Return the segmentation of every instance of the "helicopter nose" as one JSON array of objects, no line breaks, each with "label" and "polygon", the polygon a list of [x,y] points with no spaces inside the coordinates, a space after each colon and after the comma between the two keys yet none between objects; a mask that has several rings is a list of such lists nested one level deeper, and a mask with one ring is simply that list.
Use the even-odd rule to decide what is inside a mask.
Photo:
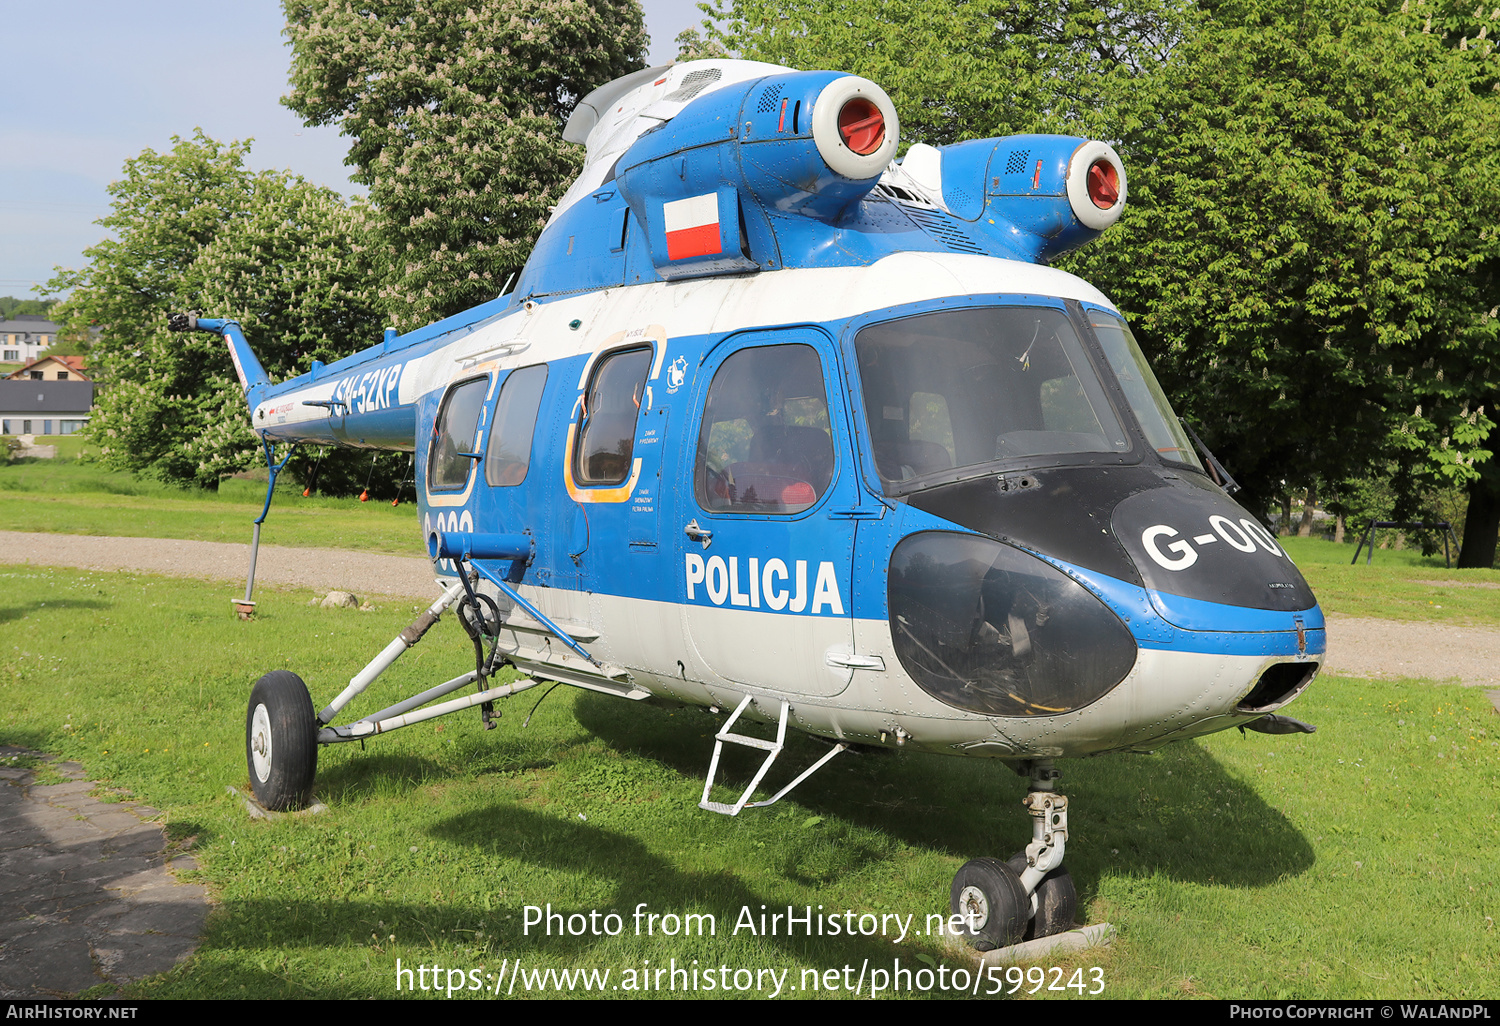
[{"label": "helicopter nose", "polygon": [[1106,604],[1062,571],[1025,551],[986,537],[932,530],[907,537],[895,549],[890,563],[888,604],[895,650],[908,675],[931,696],[953,707],[980,714],[1010,717],[1048,716],[1073,711],[1098,700],[1126,678],[1136,660],[1137,645],[1128,628]]},{"label": "helicopter nose", "polygon": [[1248,513],[1216,489],[1180,487],[1141,493],[1122,500],[1110,517],[1114,535],[1132,559],[1157,613],[1171,624],[1188,631],[1295,631],[1298,613],[1304,629],[1324,627],[1315,597],[1293,562],[1271,534]]}]

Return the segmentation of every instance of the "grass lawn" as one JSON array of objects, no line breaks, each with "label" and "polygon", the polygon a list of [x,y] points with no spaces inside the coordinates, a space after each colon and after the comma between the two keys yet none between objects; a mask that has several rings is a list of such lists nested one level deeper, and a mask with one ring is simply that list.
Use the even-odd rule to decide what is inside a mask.
[{"label": "grass lawn", "polygon": [[[927,915],[945,912],[951,875],[970,856],[1008,856],[1030,837],[1021,781],[998,763],[919,755],[842,755],[778,806],[728,819],[696,809],[718,719],[698,710],[664,710],[560,687],[522,727],[541,689],[518,695],[493,733],[480,730],[477,711],[321,753],[317,791],[326,813],[253,822],[225,787],[245,787],[244,705],[254,678],[275,667],[299,671],[320,706],[411,618],[411,604],[387,601],[375,614],[307,607],[308,592],[262,589],[257,620],[245,624],[226,615],[218,586],[138,575],[0,567],[0,739],[80,760],[90,777],[163,809],[171,838],[194,849],[218,902],[199,953],[178,969],[130,988],[130,997],[395,997],[398,965],[489,973],[582,970],[611,973],[607,986],[640,986],[644,968],[670,968],[708,970],[773,971],[795,997],[848,966],[868,994],[873,970],[911,969],[910,988],[971,964],[922,934]],[[1491,997],[1500,992],[1500,915],[1497,717],[1479,689],[1327,678],[1312,686],[1292,714],[1320,726],[1313,737],[1230,733],[1168,746],[1154,756],[1114,756],[1063,765],[1073,819],[1068,858],[1085,922],[1114,922],[1121,934],[1109,949],[1047,960],[1064,971],[1044,983],[1104,984],[1104,997]],[[914,916],[915,937],[755,936],[734,925],[762,908]],[[473,665],[471,651],[453,622],[443,622],[349,710],[355,715]],[[618,912],[620,936],[550,936],[524,928],[529,905],[566,913]],[[643,902],[647,913],[714,916],[715,936],[635,936],[632,914]],[[779,785],[824,749],[799,735],[771,775]],[[751,761],[725,755],[732,777],[747,779]],[[551,993],[518,982],[513,996]]]},{"label": "grass lawn", "polygon": [[[265,498],[265,481],[226,479],[217,493],[185,489],[87,463],[62,460],[30,460],[0,467],[0,524],[10,530],[110,536],[158,537],[248,543]],[[405,502],[395,508],[387,500],[363,503],[347,498],[304,497],[294,484],[283,478],[262,532],[262,543],[299,547],[324,547],[417,556],[423,553],[413,492],[408,486]]]},{"label": "grass lawn", "polygon": [[1324,611],[1405,620],[1500,626],[1500,569],[1446,569],[1442,555],[1424,557],[1416,550],[1377,551],[1373,563],[1367,566],[1362,553],[1358,563],[1351,565],[1356,544],[1336,544],[1320,539],[1278,538],[1314,590]]}]

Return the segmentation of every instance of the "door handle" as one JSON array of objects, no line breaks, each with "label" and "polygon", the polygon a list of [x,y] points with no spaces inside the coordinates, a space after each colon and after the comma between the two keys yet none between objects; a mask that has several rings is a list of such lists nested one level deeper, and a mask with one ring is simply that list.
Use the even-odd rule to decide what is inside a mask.
[{"label": "door handle", "polygon": [[686,524],[683,532],[691,539],[700,542],[705,549],[711,544],[712,536],[711,530],[700,527],[695,519]]}]

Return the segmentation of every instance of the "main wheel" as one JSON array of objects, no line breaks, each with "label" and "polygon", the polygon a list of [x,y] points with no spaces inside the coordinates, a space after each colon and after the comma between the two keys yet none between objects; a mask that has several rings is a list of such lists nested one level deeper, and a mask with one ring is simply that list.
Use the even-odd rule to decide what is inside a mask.
[{"label": "main wheel", "polygon": [[[1064,866],[1057,866],[1045,876],[1036,890],[1037,911],[1027,924],[1023,939],[1028,940],[1050,936],[1073,928],[1077,906],[1076,891],[1070,875]],[[1023,850],[1008,860],[1007,865],[1019,876],[1028,866],[1026,854]]]},{"label": "main wheel", "polygon": [[310,797],[317,764],[317,725],[309,692],[300,677],[288,671],[274,671],[265,675],[255,684],[250,698],[246,728],[246,753],[253,792],[258,801],[267,808],[276,811],[299,808],[305,805]]},{"label": "main wheel", "polygon": [[965,863],[952,882],[950,908],[952,913],[963,917],[963,927],[972,947],[982,951],[1010,945],[1021,940],[1030,914],[1030,902],[1017,872],[1006,863],[993,858],[978,858]]}]

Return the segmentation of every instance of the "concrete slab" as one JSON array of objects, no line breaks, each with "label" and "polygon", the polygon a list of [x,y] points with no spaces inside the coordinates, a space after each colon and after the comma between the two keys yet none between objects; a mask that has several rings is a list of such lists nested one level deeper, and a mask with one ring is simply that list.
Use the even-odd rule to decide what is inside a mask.
[{"label": "concrete slab", "polygon": [[[8,767],[0,775],[0,998],[67,997],[103,983],[117,986],[170,969],[196,949],[209,907],[207,890],[198,884],[179,884],[167,867],[165,833],[159,824],[141,821],[157,811],[127,803],[106,803],[94,798],[79,764],[51,762],[49,769],[69,782],[36,786],[34,771]],[[21,756],[50,762],[46,755],[0,745],[0,759]],[[171,864],[180,871],[197,867],[191,856],[178,855]]]}]

